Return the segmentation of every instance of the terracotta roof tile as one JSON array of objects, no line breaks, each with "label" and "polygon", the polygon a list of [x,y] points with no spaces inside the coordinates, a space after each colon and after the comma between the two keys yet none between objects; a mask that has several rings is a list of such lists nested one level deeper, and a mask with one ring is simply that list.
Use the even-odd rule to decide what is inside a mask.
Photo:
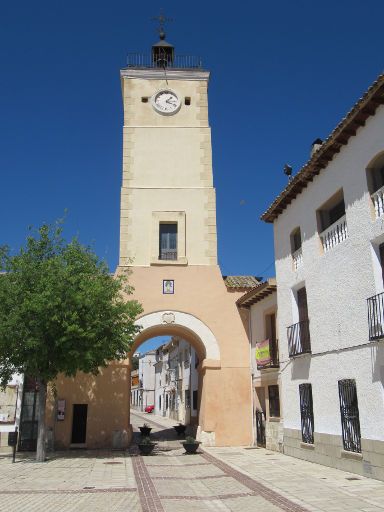
[{"label": "terracotta roof tile", "polygon": [[260,281],[254,276],[223,276],[223,279],[227,288],[253,288],[258,285]]}]

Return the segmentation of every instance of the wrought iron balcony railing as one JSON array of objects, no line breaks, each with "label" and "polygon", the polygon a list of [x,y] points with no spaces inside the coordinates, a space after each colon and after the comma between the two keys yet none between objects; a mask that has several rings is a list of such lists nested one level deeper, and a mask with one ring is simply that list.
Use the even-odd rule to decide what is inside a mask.
[{"label": "wrought iron balcony railing", "polygon": [[266,359],[257,360],[257,369],[260,370],[271,368],[279,368],[279,359],[278,344],[278,340],[274,339],[276,340],[268,340],[269,344],[269,357],[265,358]]},{"label": "wrought iron balcony railing", "polygon": [[374,340],[379,339],[384,337],[384,293],[380,293],[367,299],[368,311],[369,340]]},{"label": "wrought iron balcony railing", "polygon": [[289,353],[289,357],[293,357],[298,355],[307,353],[311,353],[310,333],[309,326],[309,320],[305,320],[292,325],[287,328],[288,343]]},{"label": "wrought iron balcony railing", "polygon": [[[127,67],[148,68],[157,68],[162,69],[164,66],[164,59],[156,59],[152,54],[130,53],[127,56]],[[202,69],[202,61],[200,57],[188,55],[174,55],[172,60],[167,59],[165,67],[173,69]]]},{"label": "wrought iron balcony railing", "polygon": [[159,260],[177,260],[177,252],[176,250],[162,249],[161,248],[159,256]]}]

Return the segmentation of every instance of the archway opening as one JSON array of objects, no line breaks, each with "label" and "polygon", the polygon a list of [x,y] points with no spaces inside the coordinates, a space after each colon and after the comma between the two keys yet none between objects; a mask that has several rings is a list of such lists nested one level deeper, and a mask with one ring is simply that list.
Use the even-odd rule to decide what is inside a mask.
[{"label": "archway opening", "polygon": [[131,422],[134,427],[138,419],[163,423],[165,427],[169,426],[167,421],[188,426],[197,426],[198,424],[202,384],[200,376],[201,361],[204,357],[204,351],[196,342],[192,344],[185,336],[173,333],[174,329],[169,329],[167,334],[149,337],[151,333],[146,333],[145,341],[137,340],[130,355],[131,382],[130,396]]}]

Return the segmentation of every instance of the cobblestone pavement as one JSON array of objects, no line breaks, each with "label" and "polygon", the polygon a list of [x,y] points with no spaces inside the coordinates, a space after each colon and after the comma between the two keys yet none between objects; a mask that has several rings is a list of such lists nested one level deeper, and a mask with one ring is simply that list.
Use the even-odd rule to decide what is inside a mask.
[{"label": "cobblestone pavement", "polygon": [[384,483],[326,467],[313,464],[262,449],[230,448],[206,448],[197,455],[186,455],[172,426],[175,422],[168,419],[132,411],[135,441],[139,439],[138,427],[145,422],[153,426],[152,437],[158,442],[153,456],[143,457],[139,455],[134,444],[128,452],[79,451],[56,453],[44,464],[35,463],[31,456],[18,454],[18,463],[12,464],[9,456],[0,456],[0,511],[15,512],[27,511],[62,512],[105,512],[185,512],[189,511],[278,512],[284,511],[301,512],[309,511],[344,512],[384,512]]}]

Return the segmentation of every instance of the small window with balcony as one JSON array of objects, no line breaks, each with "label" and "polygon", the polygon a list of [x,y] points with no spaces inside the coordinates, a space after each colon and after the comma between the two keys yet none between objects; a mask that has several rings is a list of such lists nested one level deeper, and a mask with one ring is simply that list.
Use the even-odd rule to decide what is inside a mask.
[{"label": "small window with balcony", "polygon": [[311,348],[309,324],[309,320],[306,288],[302,287],[295,292],[296,299],[297,313],[299,321],[287,328],[288,345],[289,351],[289,356],[292,357],[307,353],[311,353]]},{"label": "small window with balcony", "polygon": [[384,284],[384,242],[379,245],[372,243],[373,265],[373,271],[376,287],[376,291],[379,292],[367,299],[368,313],[369,340],[372,341],[384,338],[384,294],[383,290]]},{"label": "small window with balcony", "polygon": [[177,260],[177,223],[160,223],[159,230],[159,260]]},{"label": "small window with balcony", "polygon": [[294,269],[297,270],[302,264],[302,243],[301,232],[300,227],[296,227],[292,232],[290,236],[291,248]]},{"label": "small window with balcony", "polygon": [[317,210],[317,218],[318,228],[324,252],[327,252],[334,247],[348,238],[348,233],[345,212],[345,205],[343,191],[341,189]]},{"label": "small window with balcony", "polygon": [[367,182],[368,188],[371,198],[375,212],[375,217],[377,218],[381,217],[384,213],[384,155],[380,155],[379,157],[375,158],[372,164],[368,167],[366,171],[367,177]]}]

